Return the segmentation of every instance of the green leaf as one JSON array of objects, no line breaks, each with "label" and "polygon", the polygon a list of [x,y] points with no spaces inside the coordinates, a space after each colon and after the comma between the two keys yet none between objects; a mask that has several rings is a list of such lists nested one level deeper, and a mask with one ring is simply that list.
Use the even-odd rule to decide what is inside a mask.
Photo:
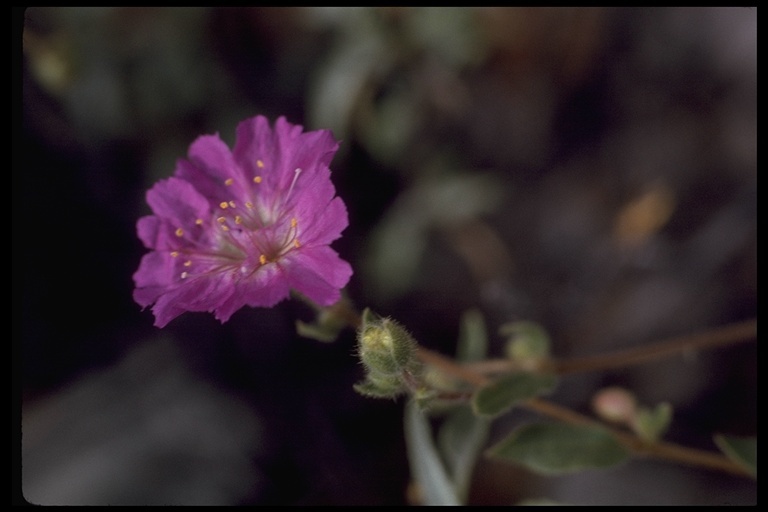
[{"label": "green leaf", "polygon": [[444,505],[461,505],[453,483],[445,469],[433,441],[429,423],[425,415],[414,401],[409,401],[405,408],[405,438],[408,457],[412,476],[421,488],[423,499],[423,505],[431,506]]},{"label": "green leaf", "polygon": [[471,481],[472,472],[478,457],[488,438],[490,423],[489,419],[476,417],[469,407],[463,406],[451,412],[441,427],[438,436],[438,445],[445,461],[449,473],[452,478],[456,491],[462,502],[466,502]]},{"label": "green leaf", "polygon": [[475,414],[482,416],[495,417],[507,412],[516,404],[542,394],[552,391],[557,383],[557,378],[552,375],[548,375],[528,373],[515,373],[501,378],[477,390],[472,398],[472,406]]},{"label": "green leaf", "polygon": [[312,324],[297,320],[296,325],[297,333],[303,337],[323,342],[332,342],[336,340],[341,330],[342,329],[316,324]]},{"label": "green leaf", "polygon": [[488,344],[487,330],[482,313],[476,309],[471,309],[464,312],[461,318],[457,351],[457,360],[463,362],[479,361],[486,357]]},{"label": "green leaf", "polygon": [[534,322],[528,321],[518,321],[504,324],[499,329],[500,335],[508,337],[505,353],[508,358],[515,360],[520,360],[533,359],[538,360],[547,358],[550,354],[551,341],[547,332],[542,326]]},{"label": "green leaf", "polygon": [[654,442],[661,438],[668,428],[672,419],[672,407],[669,403],[665,402],[657,405],[653,410],[643,407],[638,410],[633,426],[633,430],[643,439],[647,441]]},{"label": "green leaf", "polygon": [[609,432],[599,427],[573,425],[557,423],[539,423],[519,427],[506,438],[488,450],[488,455],[523,465],[536,472],[547,475],[553,475],[593,468],[605,468],[624,462],[629,456],[627,451]]},{"label": "green leaf", "polygon": [[756,437],[747,437],[727,436],[718,434],[714,436],[714,440],[719,449],[730,459],[741,465],[756,477],[756,460],[757,454]]}]

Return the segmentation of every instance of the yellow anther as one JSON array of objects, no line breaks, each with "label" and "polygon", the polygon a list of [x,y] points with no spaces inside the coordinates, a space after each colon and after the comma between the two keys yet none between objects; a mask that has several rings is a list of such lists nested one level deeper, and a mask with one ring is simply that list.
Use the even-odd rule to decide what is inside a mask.
[{"label": "yellow anther", "polygon": [[183,229],[181,228],[177,228],[176,232],[175,230],[175,235],[178,237],[182,237],[184,233]]},{"label": "yellow anther", "polygon": [[296,248],[300,248],[301,246],[301,245],[298,239],[295,239],[293,243],[294,247]]},{"label": "yellow anther", "polygon": [[222,201],[219,206],[221,207],[219,208],[225,209],[229,206],[227,202]]},{"label": "yellow anther", "polygon": [[259,256],[259,261],[261,265],[265,265],[267,262],[266,256],[263,254]]},{"label": "yellow anther", "polygon": [[226,232],[230,231],[229,230],[229,227],[225,225],[222,225],[222,230]]},{"label": "yellow anther", "polygon": [[175,258],[179,256],[179,252],[177,251],[172,251],[170,254],[171,256]]},{"label": "yellow anther", "polygon": [[192,265],[192,261],[190,260],[186,260],[188,261],[185,261],[183,265],[186,267],[190,267]]},{"label": "yellow anther", "polygon": [[188,272],[185,271],[181,273],[181,279],[186,279],[188,275]]},{"label": "yellow anther", "polygon": [[291,221],[291,227],[294,228],[297,226],[297,222],[296,218],[292,218]]},{"label": "yellow anther", "polygon": [[235,218],[235,222],[236,224],[240,224],[242,223],[242,219],[241,216],[237,215]]},{"label": "yellow anther", "polygon": [[236,208],[236,205],[234,201],[232,200],[230,200],[229,203],[228,203],[231,208]]},{"label": "yellow anther", "polygon": [[226,179],[224,183],[225,183],[226,186],[231,186],[233,184],[234,180],[231,178],[227,178],[229,179]]},{"label": "yellow anther", "polygon": [[261,183],[262,179],[261,176],[255,176],[253,179],[254,182],[257,183]]},{"label": "yellow anther", "polygon": [[222,216],[221,216],[217,218],[217,222],[221,223],[222,225],[225,221],[226,223],[226,217]]},{"label": "yellow anther", "polygon": [[249,201],[245,203],[245,205],[248,209],[252,209],[253,207],[253,203]]},{"label": "yellow anther", "polygon": [[259,159],[259,160],[256,161],[257,167],[262,168],[264,167],[264,165],[263,161]]},{"label": "yellow anther", "polygon": [[201,225],[203,224],[203,220],[199,218],[198,219],[197,218],[195,222],[196,224],[197,225]]}]

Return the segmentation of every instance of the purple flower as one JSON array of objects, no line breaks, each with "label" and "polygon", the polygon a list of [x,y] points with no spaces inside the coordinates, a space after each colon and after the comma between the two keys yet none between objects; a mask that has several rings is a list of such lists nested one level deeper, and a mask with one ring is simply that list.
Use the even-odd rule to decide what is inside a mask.
[{"label": "purple flower", "polygon": [[138,236],[151,251],[143,257],[133,278],[135,283],[134,299],[143,307],[152,306],[156,326],[163,327],[185,311],[209,311],[223,323],[244,305],[270,307],[287,297],[292,288],[320,305],[330,305],[339,300],[340,292],[352,276],[352,268],[328,245],[339,237],[348,224],[347,212],[330,179],[329,164],[339,146],[329,130],[303,132],[303,126],[290,124],[284,117],[278,118],[273,131],[265,117],[258,116],[239,123],[233,152],[217,135],[200,136],[190,147],[188,157],[177,162],[174,176],[156,183],[147,193],[147,201],[154,214],[139,219],[137,226]]}]

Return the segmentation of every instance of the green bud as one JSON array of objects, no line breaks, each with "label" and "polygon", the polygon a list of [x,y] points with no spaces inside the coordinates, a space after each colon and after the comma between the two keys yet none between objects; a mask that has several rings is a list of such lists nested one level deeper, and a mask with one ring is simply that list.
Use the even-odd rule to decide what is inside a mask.
[{"label": "green bud", "polygon": [[416,342],[408,332],[395,321],[387,318],[381,319],[366,309],[363,315],[363,322],[358,334],[358,352],[361,360],[369,372],[383,375],[400,376],[405,370],[413,372],[418,368],[419,364],[416,355]]}]

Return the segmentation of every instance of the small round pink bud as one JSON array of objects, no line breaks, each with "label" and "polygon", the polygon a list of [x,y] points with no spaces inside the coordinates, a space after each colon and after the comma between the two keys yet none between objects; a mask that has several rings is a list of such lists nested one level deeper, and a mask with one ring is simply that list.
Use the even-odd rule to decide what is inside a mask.
[{"label": "small round pink bud", "polygon": [[593,397],[592,404],[593,409],[598,416],[605,420],[617,423],[629,423],[633,421],[636,414],[637,407],[637,403],[636,399],[632,393],[620,387],[609,387],[601,390]]}]

